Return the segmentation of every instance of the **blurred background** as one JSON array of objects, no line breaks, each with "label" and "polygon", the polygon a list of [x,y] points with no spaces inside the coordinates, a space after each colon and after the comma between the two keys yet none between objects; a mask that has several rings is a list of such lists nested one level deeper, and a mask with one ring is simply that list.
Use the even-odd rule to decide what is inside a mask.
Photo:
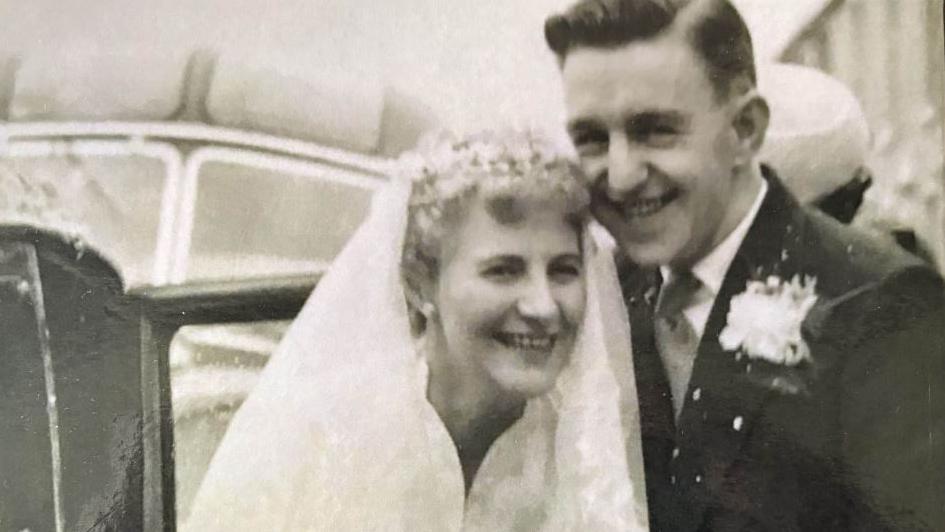
[{"label": "blurred background", "polygon": [[[213,283],[267,280],[298,276],[314,278],[328,265],[366,213],[372,191],[382,182],[388,161],[436,125],[460,132],[508,125],[544,127],[564,141],[562,95],[555,63],[541,35],[544,18],[572,1],[348,0],[164,0],[153,2],[118,0],[0,0],[0,19],[7,20],[0,59],[0,223],[41,225],[93,247],[113,263],[131,292],[173,285],[183,290]],[[866,162],[874,182],[854,223],[881,233],[910,229],[933,263],[945,272],[945,212],[943,208],[943,0],[733,0],[752,29],[759,63],[787,62],[812,66],[846,83],[860,101],[870,130]],[[174,338],[168,355],[173,410],[178,518],[183,519],[220,437],[284,330],[285,321],[184,327]]]}]

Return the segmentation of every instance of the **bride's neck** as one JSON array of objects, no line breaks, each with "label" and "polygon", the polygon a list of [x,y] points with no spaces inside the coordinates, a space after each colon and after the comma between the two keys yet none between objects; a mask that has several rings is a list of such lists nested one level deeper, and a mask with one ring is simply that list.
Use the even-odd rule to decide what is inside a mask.
[{"label": "bride's neck", "polygon": [[468,364],[452,364],[440,350],[438,354],[427,353],[430,370],[430,379],[427,384],[427,398],[433,406],[453,440],[463,472],[463,481],[468,495],[480,466],[495,441],[522,416],[526,400],[510,397],[499,390],[493,381],[481,369]]},{"label": "bride's neck", "polygon": [[427,355],[430,372],[427,391],[427,397],[457,444],[461,445],[482,435],[483,429],[507,418],[511,418],[510,424],[520,416],[525,400],[502,392],[491,378],[480,368],[467,363],[468,359],[464,358],[457,360],[446,355],[443,349],[433,348]]},{"label": "bride's neck", "polygon": [[426,355],[430,372],[427,391],[427,397],[446,427],[457,448],[463,469],[467,491],[478,467],[492,443],[522,415],[525,403],[524,398],[513,397],[499,389],[496,383],[477,365],[472,363],[468,357],[449,357],[443,346],[431,345]]}]

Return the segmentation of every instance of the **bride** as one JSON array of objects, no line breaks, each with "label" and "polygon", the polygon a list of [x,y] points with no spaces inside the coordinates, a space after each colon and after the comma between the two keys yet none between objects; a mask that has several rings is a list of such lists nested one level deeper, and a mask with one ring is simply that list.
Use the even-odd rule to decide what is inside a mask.
[{"label": "bride", "polygon": [[636,399],[627,325],[606,236],[589,225],[587,198],[577,168],[534,133],[484,134],[457,139],[441,134],[398,161],[396,175],[375,197],[370,215],[332,265],[288,331],[251,395],[236,415],[208,470],[185,529],[205,530],[647,530]]}]

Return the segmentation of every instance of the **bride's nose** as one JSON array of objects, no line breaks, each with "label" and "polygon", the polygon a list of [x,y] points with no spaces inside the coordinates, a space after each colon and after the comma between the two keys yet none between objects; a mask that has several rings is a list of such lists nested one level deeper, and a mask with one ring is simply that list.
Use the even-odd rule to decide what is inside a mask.
[{"label": "bride's nose", "polygon": [[552,325],[557,322],[560,315],[560,310],[548,280],[545,276],[535,276],[524,285],[518,295],[517,310],[522,317],[540,322],[545,325]]}]

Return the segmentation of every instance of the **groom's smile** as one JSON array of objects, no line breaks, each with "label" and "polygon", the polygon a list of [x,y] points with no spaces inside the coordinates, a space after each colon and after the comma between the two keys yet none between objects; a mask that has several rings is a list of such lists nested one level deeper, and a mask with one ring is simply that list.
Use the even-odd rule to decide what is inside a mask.
[{"label": "groom's smile", "polygon": [[[637,220],[641,223],[645,223],[644,219],[653,217],[661,212],[674,201],[680,197],[681,191],[676,187],[672,187],[664,192],[639,194],[616,200],[611,200],[605,189],[591,194],[597,209],[608,208],[621,213],[628,220]],[[602,185],[602,190],[607,185]]]}]

